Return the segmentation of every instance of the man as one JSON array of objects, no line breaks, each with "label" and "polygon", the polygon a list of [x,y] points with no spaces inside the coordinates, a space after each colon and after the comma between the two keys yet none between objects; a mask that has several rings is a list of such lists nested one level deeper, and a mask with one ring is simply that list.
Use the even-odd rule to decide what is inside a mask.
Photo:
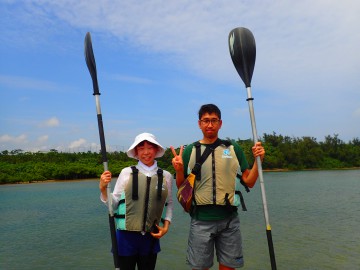
[{"label": "man", "polygon": [[[197,142],[189,144],[184,150],[181,146],[179,156],[171,146],[174,156],[172,163],[176,172],[176,185],[180,186],[199,160],[206,147],[211,147],[211,153],[203,163],[194,185],[194,191],[191,210],[190,209],[191,221],[188,243],[187,262],[193,269],[207,270],[213,265],[214,249],[215,248],[220,270],[230,270],[243,266],[242,242],[237,208],[241,201],[239,193],[240,181],[247,187],[252,188],[258,177],[258,168],[256,162],[250,170],[243,151],[235,141],[219,140],[218,133],[222,126],[221,113],[218,107],[213,104],[206,104],[200,107],[198,125],[203,134],[203,138]],[[259,141],[252,149],[254,157],[260,156],[262,161],[266,152]]]}]

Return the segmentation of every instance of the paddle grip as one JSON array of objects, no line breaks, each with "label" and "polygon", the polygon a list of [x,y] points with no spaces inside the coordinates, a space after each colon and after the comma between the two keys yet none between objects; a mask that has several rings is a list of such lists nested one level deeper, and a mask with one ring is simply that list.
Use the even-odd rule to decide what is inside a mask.
[{"label": "paddle grip", "polygon": [[116,236],[115,225],[115,220],[114,216],[109,215],[109,222],[111,235],[112,247],[113,257],[114,261],[114,265],[116,269],[120,269],[118,252],[118,248]]},{"label": "paddle grip", "polygon": [[271,230],[266,230],[267,237],[268,243],[269,253],[270,257],[271,267],[272,270],[276,270],[277,269],[276,265],[275,254],[273,245],[272,236]]}]

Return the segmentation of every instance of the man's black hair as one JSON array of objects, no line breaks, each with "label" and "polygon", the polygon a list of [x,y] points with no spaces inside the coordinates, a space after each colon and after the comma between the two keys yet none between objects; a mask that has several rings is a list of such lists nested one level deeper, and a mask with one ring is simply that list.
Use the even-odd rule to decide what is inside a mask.
[{"label": "man's black hair", "polygon": [[213,114],[211,113],[215,113],[221,120],[221,112],[219,108],[216,105],[212,104],[206,104],[202,105],[198,113],[199,117],[199,121],[200,120],[202,116],[206,113]]}]

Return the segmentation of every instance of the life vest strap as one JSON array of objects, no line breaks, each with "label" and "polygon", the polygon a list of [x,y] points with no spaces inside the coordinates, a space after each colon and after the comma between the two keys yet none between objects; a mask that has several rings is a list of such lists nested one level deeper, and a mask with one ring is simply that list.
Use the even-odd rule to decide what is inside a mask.
[{"label": "life vest strap", "polygon": [[118,206],[121,204],[125,203],[125,199],[121,199],[120,201],[119,199]]},{"label": "life vest strap", "polygon": [[120,218],[124,219],[125,218],[125,214],[114,214],[115,219],[116,218]]},{"label": "life vest strap", "polygon": [[145,205],[143,220],[143,223],[142,230],[145,231],[145,228],[147,216],[149,203],[150,186],[151,182],[151,177],[146,176],[148,177],[146,177],[147,181],[146,186]]},{"label": "life vest strap", "polygon": [[160,202],[161,201],[162,193],[163,177],[163,171],[160,167],[157,171],[158,180],[157,193],[157,198]]},{"label": "life vest strap", "polygon": [[202,164],[200,163],[201,151],[201,144],[198,142],[195,143],[196,151],[196,162],[192,170],[192,173],[197,177],[194,179],[198,180],[201,180],[201,166]]},{"label": "life vest strap", "polygon": [[212,151],[212,181],[213,187],[212,191],[214,192],[212,192],[213,198],[213,205],[216,205],[217,198],[216,193],[217,184],[216,179],[215,162],[215,154],[213,149]]},{"label": "life vest strap", "polygon": [[133,174],[133,178],[132,195],[132,199],[134,200],[138,200],[138,174],[139,170],[134,166],[131,166],[131,167]]},{"label": "life vest strap", "polygon": [[192,172],[195,176],[196,174],[196,180],[201,180],[201,167],[211,153],[214,153],[215,148],[217,147],[225,141],[218,139],[211,145],[206,147],[202,155],[201,154],[201,145],[199,141],[195,142],[194,145],[196,149],[196,162],[192,170]]},{"label": "life vest strap", "polygon": [[236,175],[239,180],[240,178],[240,182],[244,187],[246,191],[246,192],[250,192],[250,189],[249,188],[243,180],[241,175],[239,174]]},{"label": "life vest strap", "polygon": [[242,191],[235,191],[235,195],[236,193],[240,198],[240,200],[242,208],[243,211],[247,211],[247,210],[243,196],[241,192]]}]

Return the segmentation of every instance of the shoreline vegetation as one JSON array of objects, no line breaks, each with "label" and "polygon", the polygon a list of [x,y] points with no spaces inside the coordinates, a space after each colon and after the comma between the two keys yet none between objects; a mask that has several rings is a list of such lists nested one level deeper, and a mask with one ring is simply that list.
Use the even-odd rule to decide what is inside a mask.
[{"label": "shoreline vegetation", "polygon": [[[360,139],[356,138],[346,143],[340,139],[337,134],[332,136],[328,135],[323,142],[317,142],[315,138],[309,137],[298,138],[286,136],[278,135],[275,132],[271,134],[264,134],[260,140],[264,146],[266,151],[266,155],[263,164],[263,172],[281,172],[315,170],[331,170],[360,169]],[[91,152],[65,153],[52,149],[48,152],[25,152],[20,149],[10,151],[6,150],[0,153],[0,184],[11,184],[34,183],[54,181],[69,181],[98,179],[103,171],[103,165],[101,153]],[[117,177],[122,169],[134,164],[134,160],[128,157],[125,152],[107,152],[107,156],[109,163],[109,170],[113,173],[113,177]],[[168,147],[163,157],[157,159],[159,167],[160,167],[174,174],[174,170],[171,163],[172,153]],[[251,153],[251,148],[254,142],[250,139],[244,140],[237,139],[236,141],[243,149],[249,164],[253,164],[254,160]]]},{"label": "shoreline vegetation", "polygon": [[[57,182],[67,182],[72,181],[70,182],[91,181],[99,181],[100,176],[97,178],[93,178],[75,179],[71,179],[63,180],[59,179],[39,180],[26,181],[21,181],[9,183],[0,183],[0,185],[11,185],[32,184],[46,183]],[[360,170],[360,167],[354,167],[350,168],[346,168],[326,169],[307,169],[299,170],[279,169],[269,169],[267,170],[263,169],[263,172],[285,172],[306,171],[324,171],[335,170],[333,171],[340,170],[338,171],[345,170]]]}]

